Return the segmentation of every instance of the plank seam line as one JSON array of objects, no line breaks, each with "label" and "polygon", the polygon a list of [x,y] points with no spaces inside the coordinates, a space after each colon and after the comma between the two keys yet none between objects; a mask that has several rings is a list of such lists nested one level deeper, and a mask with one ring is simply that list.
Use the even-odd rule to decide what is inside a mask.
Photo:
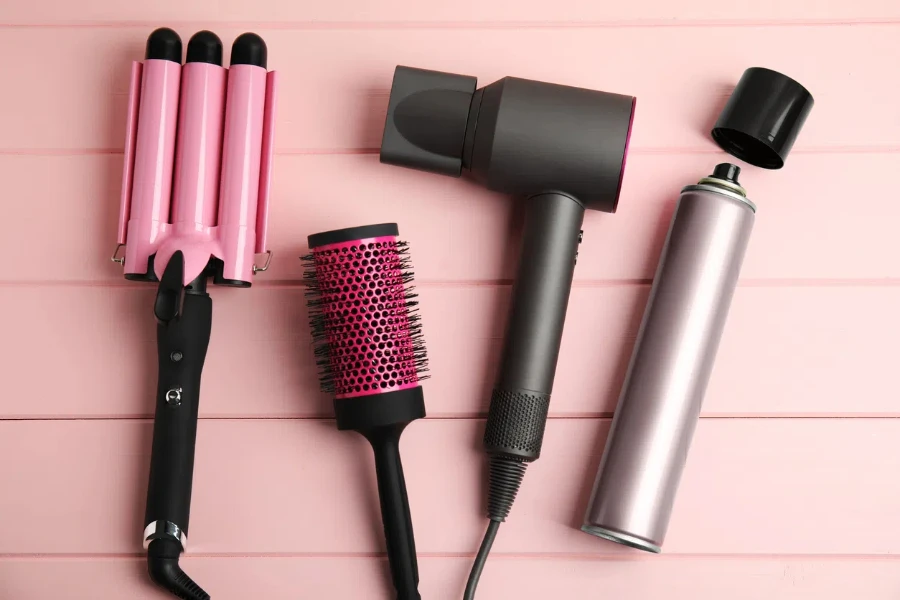
[{"label": "plank seam line", "polygon": [[[871,554],[759,553],[670,553],[658,555],[603,553],[542,552],[528,553],[516,553],[493,551],[490,558],[513,560],[557,560],[580,561],[652,562],[703,560],[733,560],[766,561],[772,560],[819,561],[900,561],[900,554]],[[183,555],[183,559],[204,559],[223,560],[243,558],[258,559],[305,559],[309,560],[346,559],[386,559],[386,554],[381,553],[339,552],[330,553],[296,552],[233,552],[213,553],[191,552]],[[146,560],[146,554],[136,553],[0,553],[0,560],[92,560]],[[472,559],[475,553],[459,552],[455,553],[419,552],[419,559],[439,560]]]},{"label": "plank seam line", "polygon": [[[856,414],[828,413],[713,413],[700,415],[700,420],[719,421],[842,421],[887,421],[900,419],[900,413],[862,413]],[[150,416],[118,415],[84,416],[65,415],[61,416],[0,416],[0,423],[83,422],[126,422],[152,424],[154,419]],[[319,415],[297,415],[260,415],[238,416],[233,415],[221,416],[200,416],[198,421],[217,422],[318,422],[327,423],[335,421],[333,416]],[[552,421],[610,421],[613,415],[610,411],[593,414],[552,414],[547,417]],[[481,421],[486,420],[487,414],[483,412],[463,415],[440,415],[424,417],[423,421],[430,422]]]},{"label": "plank seam line", "polygon": [[[844,17],[817,19],[781,18],[761,19],[676,19],[563,20],[487,21],[339,21],[215,21],[215,26],[219,28],[285,30],[436,30],[575,29],[646,29],[733,28],[793,28],[867,26],[892,26],[900,24],[900,19],[893,17]],[[106,29],[153,28],[159,25],[157,21],[123,20],[63,20],[55,22],[26,21],[0,23],[0,29]],[[186,20],[169,22],[168,26],[175,28],[208,27],[211,23],[207,21]]]},{"label": "plank seam line", "polygon": [[[121,156],[124,151],[120,148],[0,148],[0,156],[62,157],[67,156]],[[794,148],[791,154],[798,155],[869,154],[893,154],[900,153],[900,146],[888,145],[864,145],[858,146],[844,145],[829,147]],[[381,151],[376,147],[360,147],[358,148],[287,148],[275,149],[275,156],[331,156],[376,155]],[[697,147],[636,147],[629,151],[630,155],[664,156],[675,155],[725,155],[724,151],[716,147],[701,148]],[[388,91],[384,90],[383,95],[387,97]]]},{"label": "plank seam line", "polygon": [[[900,286],[900,278],[890,277],[881,278],[779,278],[740,279],[737,285],[741,288],[892,288]],[[7,287],[39,288],[44,287],[99,288],[103,289],[120,288],[132,291],[148,291],[154,288],[122,280],[94,281],[86,280],[9,280],[0,282],[0,288]],[[439,280],[417,279],[415,285],[419,288],[508,287],[513,283],[511,279],[460,280]],[[642,278],[628,279],[582,280],[576,279],[573,283],[573,289],[584,289],[618,287],[646,287],[652,283],[652,279]],[[290,289],[302,290],[307,287],[300,279],[295,280],[275,280],[255,282],[254,287],[265,289]]]}]

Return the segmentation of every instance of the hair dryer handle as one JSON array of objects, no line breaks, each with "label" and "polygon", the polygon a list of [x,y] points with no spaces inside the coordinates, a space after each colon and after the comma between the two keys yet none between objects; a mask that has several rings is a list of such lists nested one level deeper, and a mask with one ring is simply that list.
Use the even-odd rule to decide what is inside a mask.
[{"label": "hair dryer handle", "polygon": [[544,193],[527,199],[525,223],[518,269],[513,286],[510,313],[498,378],[492,395],[484,441],[487,452],[527,462],[538,459],[540,453],[574,271],[584,212],[583,206],[575,199],[559,193]]},{"label": "hair dryer handle", "polygon": [[374,453],[382,518],[391,573],[398,600],[420,600],[418,589],[419,576],[413,530],[404,475],[399,450],[399,438],[406,424],[397,424],[363,432],[373,447]]}]

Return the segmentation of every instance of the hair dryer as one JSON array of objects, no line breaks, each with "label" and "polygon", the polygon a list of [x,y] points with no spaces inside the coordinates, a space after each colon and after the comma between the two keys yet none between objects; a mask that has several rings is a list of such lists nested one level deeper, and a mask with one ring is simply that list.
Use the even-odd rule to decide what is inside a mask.
[{"label": "hair dryer", "polygon": [[[132,68],[117,248],[112,260],[123,265],[126,279],[159,283],[153,311],[157,321],[159,374],[143,542],[148,552],[148,570],[153,581],[180,598],[202,600],[210,597],[180,569],[177,562],[187,543],[201,375],[211,333],[212,303],[206,289],[208,277],[221,286],[250,287],[253,274],[267,268],[266,232],[274,118],[275,74],[266,70],[266,48],[262,39],[250,33],[238,37],[233,46],[230,69],[222,67],[222,44],[216,35],[205,30],[194,35],[188,44],[186,65],[181,66],[182,42],[174,30],[162,28],[150,34],[144,63],[135,62]],[[266,265],[257,268],[253,261],[256,253],[266,253]],[[124,257],[117,256],[127,243]]]},{"label": "hair dryer", "polygon": [[397,66],[395,71],[380,156],[382,162],[459,177],[464,169],[489,189],[525,199],[525,222],[505,341],[498,375],[492,394],[483,444],[491,460],[488,511],[490,523],[469,580],[465,597],[473,598],[477,582],[500,523],[508,516],[528,464],[539,458],[585,209],[614,212],[619,197],[635,105],[634,97],[509,77],[477,90],[474,77]]}]

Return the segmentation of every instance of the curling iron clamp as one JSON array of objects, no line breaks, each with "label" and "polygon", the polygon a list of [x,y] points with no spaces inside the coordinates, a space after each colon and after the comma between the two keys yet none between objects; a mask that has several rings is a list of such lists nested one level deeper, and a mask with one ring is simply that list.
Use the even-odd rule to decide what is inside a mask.
[{"label": "curling iron clamp", "polygon": [[[209,277],[217,286],[250,287],[253,274],[267,270],[271,254],[267,249],[267,226],[273,143],[276,74],[266,70],[266,46],[262,39],[250,32],[235,39],[229,69],[223,68],[221,40],[205,30],[191,37],[183,67],[181,39],[172,29],[160,28],[149,36],[145,61],[133,63],[128,107],[123,181],[116,251],[111,260],[123,265],[127,280],[159,283],[153,311],[157,321],[159,373],[143,543],[148,553],[148,570],[153,581],[179,598],[197,600],[210,598],[177,564],[187,542],[201,375],[211,333],[212,303],[206,289]],[[265,265],[254,265],[256,254],[266,254]]]}]

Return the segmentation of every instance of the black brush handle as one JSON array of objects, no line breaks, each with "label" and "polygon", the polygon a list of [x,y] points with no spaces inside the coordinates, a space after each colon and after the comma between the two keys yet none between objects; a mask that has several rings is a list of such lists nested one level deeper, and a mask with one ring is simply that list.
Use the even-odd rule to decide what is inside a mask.
[{"label": "black brush handle", "polygon": [[398,600],[420,600],[421,596],[417,590],[419,579],[415,543],[406,487],[399,450],[399,439],[406,424],[399,424],[368,431],[364,433],[373,447],[382,518],[388,556],[393,583],[396,590]]},{"label": "black brush handle", "polygon": [[485,448],[489,453],[524,462],[536,461],[540,453],[574,271],[584,212],[583,206],[571,197],[556,193],[545,193],[527,199],[524,231],[518,269],[513,286],[510,313],[498,377],[491,400],[484,441]]},{"label": "black brush handle", "polygon": [[373,448],[384,532],[392,579],[399,600],[421,600],[417,589],[419,579],[412,521],[399,449],[400,436],[408,423],[426,416],[422,387],[417,387],[368,396],[335,399],[334,405],[338,428],[342,430],[355,430],[367,438]]}]

